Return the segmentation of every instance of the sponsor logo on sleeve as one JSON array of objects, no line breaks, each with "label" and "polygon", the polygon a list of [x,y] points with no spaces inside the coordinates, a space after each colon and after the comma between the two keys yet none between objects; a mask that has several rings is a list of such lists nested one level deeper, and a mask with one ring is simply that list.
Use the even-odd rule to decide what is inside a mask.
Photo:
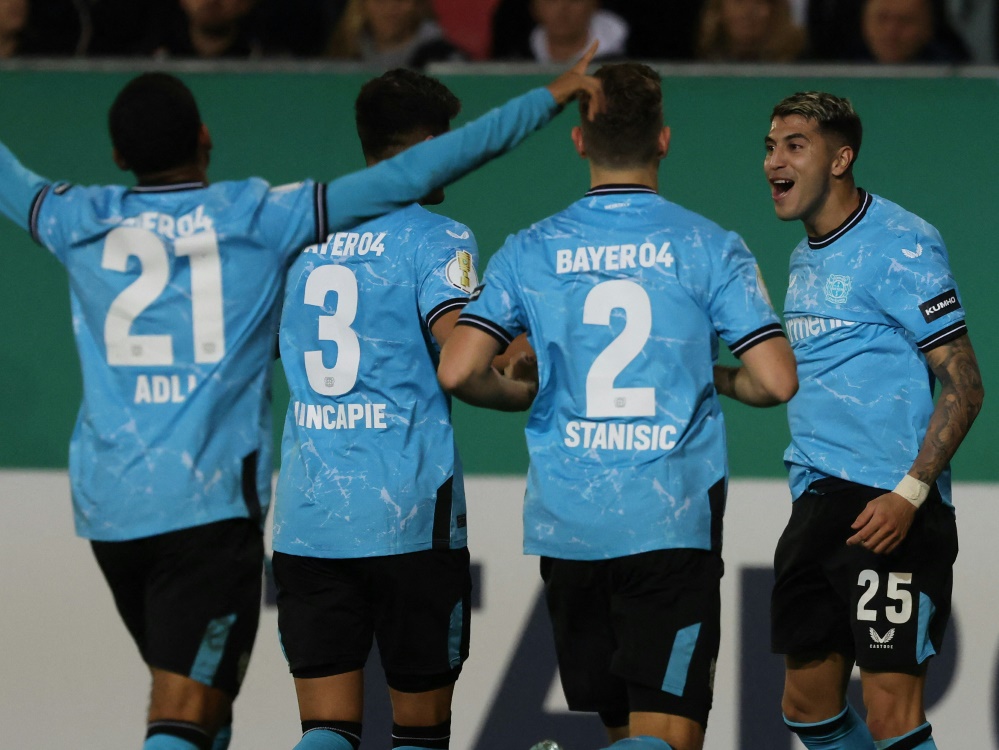
[{"label": "sponsor logo on sleeve", "polygon": [[54,187],[53,192],[57,195],[61,195],[65,193],[72,187],[72,183],[64,183],[59,184]]},{"label": "sponsor logo on sleeve", "polygon": [[450,261],[446,268],[446,278],[451,285],[470,295],[478,284],[478,279],[471,253],[464,250],[458,250],[455,254],[455,258]]},{"label": "sponsor logo on sleeve", "polygon": [[962,308],[957,296],[955,289],[951,289],[921,304],[919,308],[926,323],[930,323],[950,313]]},{"label": "sponsor logo on sleeve", "polygon": [[481,294],[485,287],[485,284],[479,284],[474,290],[470,296],[470,301],[474,301],[478,299],[481,295]]}]

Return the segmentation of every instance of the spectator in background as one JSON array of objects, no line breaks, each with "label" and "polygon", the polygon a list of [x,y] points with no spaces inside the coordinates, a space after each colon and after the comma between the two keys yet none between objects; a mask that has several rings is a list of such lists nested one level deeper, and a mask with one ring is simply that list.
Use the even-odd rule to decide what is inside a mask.
[{"label": "spectator in background", "polygon": [[88,29],[85,4],[78,5],[71,0],[0,0],[0,59],[25,56],[65,56],[82,54],[86,48]]},{"label": "spectator in background", "polygon": [[350,0],[331,36],[326,55],[335,59],[360,61],[371,67],[385,70],[400,67],[420,69],[432,62],[462,60],[463,54],[446,39],[442,30],[435,20],[428,0]]},{"label": "spectator in background", "polygon": [[801,57],[806,41],[804,30],[793,22],[788,0],[708,0],[702,15],[698,41],[698,58],[709,61],[754,62],[789,62]]},{"label": "spectator in background", "polygon": [[[807,12],[811,57],[815,59],[889,63],[908,62],[966,62],[969,58],[967,46],[950,23],[945,0],[809,0]],[[898,51],[902,45],[914,50],[903,55]],[[927,40],[927,27],[932,29]],[[872,47],[882,50],[877,54]]]},{"label": "spectator in background", "polygon": [[156,8],[148,17],[145,37],[139,45],[139,52],[157,57],[234,58],[252,58],[262,56],[266,50],[255,28],[254,15],[257,0],[179,0]]},{"label": "spectator in background", "polygon": [[0,58],[12,58],[22,52],[22,39],[28,23],[29,5],[27,0],[0,0]]},{"label": "spectator in background", "polygon": [[[647,60],[690,60],[694,58],[696,33],[701,14],[702,0],[603,0],[601,8],[620,16],[629,27],[625,53],[628,58]],[[499,0],[492,18],[492,48],[491,55],[493,59],[532,59],[529,37],[536,24],[532,11],[532,0]]]},{"label": "spectator in background", "polygon": [[599,41],[598,60],[626,56],[629,27],[626,21],[615,13],[601,8],[600,0],[508,0],[499,4],[494,19],[494,58],[530,60],[543,63],[568,62],[581,56],[593,41]]},{"label": "spectator in background", "polygon": [[965,62],[970,58],[966,47],[947,22],[946,13],[942,3],[931,0],[866,0],[861,17],[861,34],[865,50],[865,57],[878,63],[897,64],[920,62]]}]

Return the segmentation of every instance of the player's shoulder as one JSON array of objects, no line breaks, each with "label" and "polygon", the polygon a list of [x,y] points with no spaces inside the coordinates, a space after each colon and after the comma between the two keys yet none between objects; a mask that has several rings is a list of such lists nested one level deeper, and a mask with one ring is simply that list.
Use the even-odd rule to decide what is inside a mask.
[{"label": "player's shoulder", "polygon": [[941,242],[940,234],[935,226],[918,215],[896,203],[878,195],[870,194],[871,198],[870,217],[873,221],[862,224],[867,231],[882,233],[886,240],[892,239],[902,242],[923,238]]},{"label": "player's shoulder", "polygon": [[419,227],[426,240],[450,244],[475,243],[474,235],[468,226],[446,216],[428,210],[422,206],[415,204],[398,212],[401,218]]}]

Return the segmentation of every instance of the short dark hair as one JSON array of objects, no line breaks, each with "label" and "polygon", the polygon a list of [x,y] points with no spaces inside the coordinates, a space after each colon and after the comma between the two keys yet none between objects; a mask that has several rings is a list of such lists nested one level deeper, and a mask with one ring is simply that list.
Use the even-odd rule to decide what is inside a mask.
[{"label": "short dark hair", "polygon": [[771,115],[771,121],[778,117],[784,118],[795,114],[816,122],[820,132],[827,135],[831,134],[840,138],[844,144],[853,148],[855,162],[861,147],[863,131],[861,120],[848,99],[839,97],[829,93],[816,91],[796,93],[784,99],[775,106]]},{"label": "short dark hair", "polygon": [[109,111],[109,129],[113,145],[130,169],[138,175],[154,173],[193,162],[196,158],[199,134],[202,122],[194,96],[184,83],[174,76],[164,73],[154,72],[142,74],[131,80],[116,97]]},{"label": "short dark hair", "polygon": [[600,166],[622,168],[646,165],[656,159],[658,152],[658,138],[663,126],[663,101],[660,76],[652,68],[640,63],[627,62],[602,66],[594,75],[601,80],[607,107],[591,121],[586,117],[587,97],[580,99],[581,123],[588,158]]},{"label": "short dark hair", "polygon": [[436,136],[449,131],[451,121],[460,112],[461,102],[441,81],[411,70],[399,68],[391,70],[367,82],[362,88],[355,102],[355,121],[364,154],[370,159],[381,160],[407,144],[406,137],[418,131]]}]

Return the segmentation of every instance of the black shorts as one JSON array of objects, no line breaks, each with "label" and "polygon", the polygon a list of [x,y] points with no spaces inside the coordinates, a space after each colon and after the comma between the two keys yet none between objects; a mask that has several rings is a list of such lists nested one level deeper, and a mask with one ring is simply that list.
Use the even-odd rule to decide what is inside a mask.
[{"label": "black shorts", "polygon": [[860,546],[848,546],[845,541],[855,533],[851,525],[869,502],[887,491],[835,479],[816,481],[792,506],[792,515],[775,551],[775,584],[771,604],[771,638],[773,652],[805,658],[834,652],[842,654],[865,670],[921,674],[929,658],[940,649],[951,607],[952,570],[958,549],[954,510],[943,504],[935,487],[917,514],[905,539],[890,555],[878,555]]},{"label": "black shorts", "polygon": [[541,573],[552,623],[562,685],[569,709],[625,717],[632,711],[666,713],[691,719],[706,727],[712,701],[714,669],[720,641],[720,581],[724,568],[718,553],[692,549],[674,549],[649,552],[606,560],[586,561],[541,558]]},{"label": "black shorts", "polygon": [[468,549],[430,550],[380,557],[331,559],[297,556],[274,552],[273,567],[277,589],[278,621],[282,645],[292,673],[297,678],[323,677],[363,669],[375,637],[389,687],[404,692],[424,692],[455,683],[468,653],[471,616],[471,581]]},{"label": "black shorts", "polygon": [[91,543],[98,563],[110,587],[119,612],[148,666],[182,675],[236,697],[243,679],[257,630],[261,604],[264,550],[263,536],[258,523],[248,519],[231,519],[131,541]]}]

